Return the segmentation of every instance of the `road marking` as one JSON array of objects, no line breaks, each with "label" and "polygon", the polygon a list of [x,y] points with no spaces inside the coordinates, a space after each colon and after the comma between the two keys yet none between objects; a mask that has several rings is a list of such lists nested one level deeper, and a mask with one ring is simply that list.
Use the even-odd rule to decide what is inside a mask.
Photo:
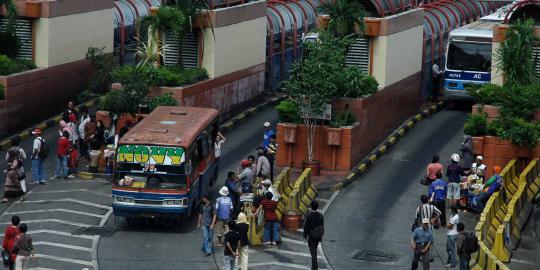
[{"label": "road marking", "polygon": [[315,200],[323,202],[328,202],[328,199],[318,198]]},{"label": "road marking", "polygon": [[[55,219],[40,219],[38,220],[25,220],[25,223],[43,223],[50,222],[64,224],[79,227],[83,227],[92,226],[93,224],[80,223],[63,220]],[[12,223],[10,222],[3,222],[5,223],[0,223],[0,225],[9,225]]]},{"label": "road marking", "polygon": [[67,190],[49,191],[33,192],[36,194],[46,194],[63,193],[76,192],[80,191],[83,192],[90,193],[107,197],[109,198],[112,197],[112,194],[106,194],[99,192],[94,191],[86,189],[71,189]]},{"label": "road marking", "polygon": [[[98,246],[100,238],[100,237],[100,235],[93,236],[92,250],[91,254],[92,258],[92,262],[93,270],[99,270],[99,263],[97,258],[98,250]],[[99,226],[104,226],[107,221],[113,212],[111,207],[102,219],[100,223],[99,222]]]},{"label": "road marking", "polygon": [[[312,256],[308,253],[291,251],[287,250],[277,249],[265,249],[264,252],[271,252],[285,254],[290,255],[307,257],[311,257]],[[254,253],[259,252],[256,250],[249,250],[250,253]],[[317,258],[322,259],[322,257],[318,255]]]},{"label": "road marking", "polygon": [[112,207],[95,203],[69,198],[64,198],[64,199],[44,200],[31,200],[19,201],[15,203],[39,203],[58,202],[70,202],[84,205],[91,206],[98,208],[110,210]]},{"label": "road marking", "polygon": [[281,240],[285,242],[288,242],[300,245],[307,246],[307,242],[299,240],[297,240],[285,237],[281,237]]},{"label": "road marking", "polygon": [[338,191],[340,190],[336,191],[332,194],[331,198],[327,201],[321,212],[322,212],[323,216],[324,214],[338,195],[340,191]]},{"label": "road marking", "polygon": [[54,256],[42,254],[36,254],[36,257],[39,258],[48,259],[57,261],[66,262],[83,265],[92,267],[93,266],[92,262],[74,259],[71,259]]},{"label": "road marking", "polygon": [[524,260],[514,259],[515,258],[511,259],[511,262],[516,262],[521,264],[534,265],[534,263]]},{"label": "road marking", "polygon": [[73,235],[70,233],[59,231],[43,229],[39,230],[35,230],[27,232],[29,234],[38,234],[43,233],[59,235],[64,236],[79,238],[91,240],[93,239],[93,237],[88,235]]},{"label": "road marking", "polygon": [[101,219],[104,215],[95,214],[91,213],[84,212],[72,210],[68,209],[57,208],[53,209],[37,210],[23,211],[9,212],[5,212],[5,214],[12,215],[13,215],[36,213],[55,212],[62,212],[89,216],[99,218]]},{"label": "road marking", "polygon": [[92,250],[93,249],[74,245],[63,244],[45,241],[39,241],[32,243],[35,245],[40,245],[58,247],[68,249],[83,251],[87,252],[91,252]]},{"label": "road marking", "polygon": [[[311,268],[310,266],[306,266],[297,264],[290,263],[276,262],[260,262],[258,263],[251,263],[250,262],[249,267],[268,266],[272,265],[279,266],[287,267],[291,268],[302,269],[310,270]],[[328,269],[318,268],[321,270],[326,270]]]},{"label": "road marking", "polygon": [[322,241],[320,245],[318,245],[317,250],[319,254],[321,254],[322,259],[326,266],[330,268],[330,269],[334,269],[333,268],[329,263],[327,259],[325,253],[324,255],[324,251],[322,247]]},{"label": "road marking", "polygon": [[46,268],[38,267],[36,268],[26,268],[29,270],[58,270],[56,269]]}]

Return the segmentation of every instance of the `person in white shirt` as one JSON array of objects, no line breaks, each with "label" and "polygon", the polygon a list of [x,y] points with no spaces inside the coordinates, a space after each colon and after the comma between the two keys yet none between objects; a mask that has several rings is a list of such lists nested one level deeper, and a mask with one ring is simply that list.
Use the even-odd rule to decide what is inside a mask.
[{"label": "person in white shirt", "polygon": [[447,225],[448,232],[447,233],[447,250],[448,258],[445,267],[452,268],[456,267],[457,263],[456,248],[456,240],[458,233],[457,229],[457,225],[459,222],[459,217],[458,210],[457,206],[451,206],[451,216]]},{"label": "person in white shirt", "polygon": [[85,130],[86,124],[90,122],[90,118],[87,112],[86,112],[82,115],[80,123],[78,127],[79,137],[79,143],[80,157],[84,158],[89,159],[88,149],[88,145],[85,139]]},{"label": "person in white shirt", "polygon": [[260,188],[262,192],[260,193],[265,194],[268,192],[272,193],[273,195],[272,200],[275,201],[279,201],[280,197],[280,195],[275,189],[272,185],[272,181],[269,179],[265,179],[265,180],[261,182],[261,186]]},{"label": "person in white shirt", "polygon": [[33,179],[34,183],[44,184],[45,183],[45,179],[43,167],[43,160],[39,158],[39,153],[44,142],[44,140],[41,136],[41,129],[37,128],[31,133],[35,136],[33,143],[33,147],[31,156],[32,162],[32,169]]},{"label": "person in white shirt", "polygon": [[440,70],[438,64],[434,63],[432,67],[433,82],[432,91],[432,97],[433,101],[437,101],[439,93],[440,86],[442,74],[444,73],[444,70]]},{"label": "person in white shirt", "polygon": [[219,160],[221,153],[221,148],[222,144],[226,141],[226,139],[219,131],[216,138],[216,140],[214,143],[215,153],[214,158],[215,156],[215,160]]}]

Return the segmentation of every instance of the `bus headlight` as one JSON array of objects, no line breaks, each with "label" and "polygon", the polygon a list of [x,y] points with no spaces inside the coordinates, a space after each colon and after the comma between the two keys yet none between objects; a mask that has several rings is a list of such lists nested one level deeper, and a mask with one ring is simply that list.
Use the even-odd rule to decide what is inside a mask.
[{"label": "bus headlight", "polygon": [[114,202],[125,203],[132,203],[134,202],[133,198],[127,197],[117,196],[113,196],[113,200]]}]

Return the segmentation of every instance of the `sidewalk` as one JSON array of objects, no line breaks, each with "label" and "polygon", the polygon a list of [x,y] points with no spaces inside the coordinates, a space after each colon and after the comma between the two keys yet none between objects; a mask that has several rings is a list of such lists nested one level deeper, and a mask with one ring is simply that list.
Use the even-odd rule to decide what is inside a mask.
[{"label": "sidewalk", "polygon": [[540,248],[540,204],[536,203],[532,214],[524,228],[522,234],[517,250],[513,251],[510,263],[506,265],[513,270],[533,270],[540,269]]}]

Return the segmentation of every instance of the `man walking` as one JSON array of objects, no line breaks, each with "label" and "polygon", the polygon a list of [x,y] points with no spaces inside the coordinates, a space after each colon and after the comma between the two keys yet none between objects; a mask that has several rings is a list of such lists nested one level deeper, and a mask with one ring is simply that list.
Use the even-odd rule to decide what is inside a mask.
[{"label": "man walking", "polygon": [[447,226],[448,230],[447,235],[447,250],[448,258],[445,267],[449,268],[453,268],[457,266],[456,253],[456,238],[458,234],[457,225],[459,222],[459,217],[458,210],[457,206],[451,206],[451,216],[449,222]]},{"label": "man walking", "polygon": [[427,217],[422,220],[422,226],[415,229],[412,234],[411,241],[411,247],[414,253],[411,269],[416,270],[418,267],[418,263],[421,257],[422,260],[423,270],[429,270],[429,263],[430,261],[429,256],[431,244],[433,243],[433,235],[432,231],[429,227],[430,221]]},{"label": "man walking", "polygon": [[45,184],[45,177],[43,171],[43,161],[46,156],[45,149],[46,148],[45,141],[41,136],[41,129],[37,128],[31,133],[34,135],[33,147],[31,157],[32,161],[32,165],[33,183]]},{"label": "man walking", "polygon": [[223,246],[223,237],[225,233],[227,233],[228,229],[227,224],[231,219],[232,212],[233,208],[232,200],[228,196],[229,192],[227,187],[223,186],[218,193],[222,196],[218,198],[217,197],[215,205],[217,216],[217,220],[216,227],[218,238],[218,242],[217,246],[219,247]]},{"label": "man walking", "polygon": [[[429,197],[426,195],[421,195],[421,205],[417,207],[416,211],[415,216],[416,223],[420,226],[421,226],[420,221],[424,220],[425,219],[431,220],[433,224],[437,218],[441,216],[441,211],[436,207],[431,204],[429,204]],[[432,229],[432,225],[430,223],[430,229]]]},{"label": "man walking", "polygon": [[319,206],[316,201],[311,201],[311,207],[312,211],[307,215],[306,220],[304,225],[303,234],[304,239],[307,239],[309,249],[311,257],[312,263],[311,270],[318,270],[317,249],[318,245],[321,241],[324,234],[324,219],[323,215],[319,212],[317,210]]},{"label": "man walking", "polygon": [[203,242],[202,249],[206,256],[212,255],[213,251],[212,247],[213,247],[212,243],[213,239],[213,229],[216,222],[216,214],[214,208],[210,203],[208,195],[204,195],[202,199],[202,203],[198,219],[198,228],[202,229]]},{"label": "man walking", "polygon": [[442,180],[442,173],[437,171],[436,176],[437,179],[429,186],[429,191],[428,195],[436,208],[437,208],[441,211],[441,215],[440,219],[441,223],[441,226],[446,227],[446,203],[445,205],[447,190],[447,186],[446,182]]},{"label": "man walking", "polygon": [[456,237],[456,248],[458,256],[459,256],[460,270],[469,270],[469,262],[471,258],[471,254],[465,249],[465,237],[466,239],[465,225],[461,222],[456,225],[458,234]]}]

